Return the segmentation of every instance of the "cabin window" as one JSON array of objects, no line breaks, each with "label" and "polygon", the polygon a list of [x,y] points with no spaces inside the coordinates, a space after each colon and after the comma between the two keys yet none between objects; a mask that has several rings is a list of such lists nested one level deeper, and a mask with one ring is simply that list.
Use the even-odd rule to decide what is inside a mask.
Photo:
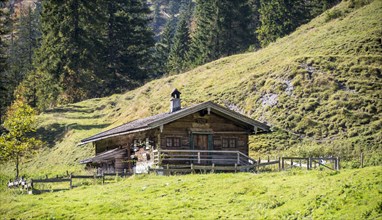
[{"label": "cabin window", "polygon": [[225,148],[236,148],[236,138],[223,138],[222,141],[222,147]]},{"label": "cabin window", "polygon": [[167,137],[166,140],[166,147],[180,147],[180,138],[171,137]]}]

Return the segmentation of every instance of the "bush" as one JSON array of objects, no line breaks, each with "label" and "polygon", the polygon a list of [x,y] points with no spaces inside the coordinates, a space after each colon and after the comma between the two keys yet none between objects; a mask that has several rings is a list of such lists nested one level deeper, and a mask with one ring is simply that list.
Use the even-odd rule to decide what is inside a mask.
[{"label": "bush", "polygon": [[333,20],[343,16],[343,12],[342,11],[337,9],[332,9],[334,10],[331,10],[326,13],[325,22],[330,22],[328,21]]}]

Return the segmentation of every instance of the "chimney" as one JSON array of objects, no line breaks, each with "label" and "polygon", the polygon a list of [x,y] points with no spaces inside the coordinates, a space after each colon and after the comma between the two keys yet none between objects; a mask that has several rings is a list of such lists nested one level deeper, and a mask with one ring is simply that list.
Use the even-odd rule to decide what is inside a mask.
[{"label": "chimney", "polygon": [[171,102],[170,109],[170,113],[175,112],[181,109],[181,102],[180,95],[181,93],[176,89],[174,89],[171,94],[171,99],[170,104]]}]

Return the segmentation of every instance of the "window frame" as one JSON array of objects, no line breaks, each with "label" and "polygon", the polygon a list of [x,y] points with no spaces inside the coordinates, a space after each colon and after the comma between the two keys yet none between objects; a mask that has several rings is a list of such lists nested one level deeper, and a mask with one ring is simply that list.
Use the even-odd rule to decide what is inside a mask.
[{"label": "window frame", "polygon": [[232,149],[233,148],[237,148],[237,138],[235,137],[223,137],[222,140],[222,148],[228,148]]},{"label": "window frame", "polygon": [[[181,146],[181,138],[179,137],[166,137],[166,147],[171,148],[180,148]],[[176,144],[178,145],[175,145]]]}]

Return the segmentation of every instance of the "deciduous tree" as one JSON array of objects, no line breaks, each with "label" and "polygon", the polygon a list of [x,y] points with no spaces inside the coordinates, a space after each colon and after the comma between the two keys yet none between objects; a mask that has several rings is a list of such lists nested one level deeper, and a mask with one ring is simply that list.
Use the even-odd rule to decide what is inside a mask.
[{"label": "deciduous tree", "polygon": [[9,131],[4,133],[0,137],[0,160],[4,162],[5,161],[13,161],[15,164],[16,178],[20,177],[19,176],[19,166],[21,159],[25,156],[30,155],[33,151],[35,149],[43,143],[35,138],[28,136],[35,131],[36,125],[35,111],[28,105],[17,99],[10,107],[7,112],[6,118],[4,123],[4,127]]}]

